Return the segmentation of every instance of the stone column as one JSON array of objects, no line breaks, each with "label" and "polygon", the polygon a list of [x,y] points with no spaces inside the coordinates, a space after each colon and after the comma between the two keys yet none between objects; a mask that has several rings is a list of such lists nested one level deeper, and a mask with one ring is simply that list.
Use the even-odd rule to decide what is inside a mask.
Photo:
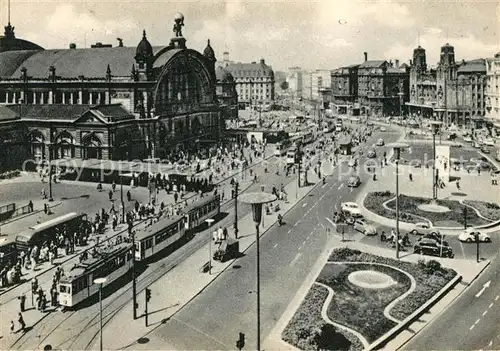
[{"label": "stone column", "polygon": [[8,91],[6,91],[6,103],[9,104],[10,102],[10,92]]},{"label": "stone column", "polygon": [[78,104],[81,105],[83,104],[83,91],[81,90],[79,90],[78,95]]},{"label": "stone column", "polygon": [[38,103],[37,99],[37,95],[36,92],[33,92],[33,104],[37,104]]},{"label": "stone column", "polygon": [[25,95],[24,91],[21,91],[20,96],[20,98],[24,101],[22,102],[26,103],[25,99]]},{"label": "stone column", "polygon": [[93,103],[93,93],[91,92],[89,92],[89,104],[92,105]]},{"label": "stone column", "polygon": [[66,92],[62,92],[62,104],[66,104]]},{"label": "stone column", "polygon": [[55,103],[54,102],[54,95],[53,91],[49,91],[48,103],[51,104]]},{"label": "stone column", "polygon": [[111,104],[110,98],[110,94],[109,91],[106,91],[105,94],[105,104]]}]

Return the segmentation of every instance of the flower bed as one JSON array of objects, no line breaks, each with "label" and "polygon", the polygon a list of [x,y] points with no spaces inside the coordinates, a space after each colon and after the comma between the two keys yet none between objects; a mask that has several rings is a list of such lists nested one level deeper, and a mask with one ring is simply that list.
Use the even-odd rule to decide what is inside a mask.
[{"label": "flower bed", "polygon": [[[396,323],[388,319],[384,315],[384,310],[389,303],[406,292],[411,287],[411,281],[405,274],[391,268],[367,263],[363,264],[342,265],[343,269],[339,270],[339,266],[330,264],[325,266],[318,279],[318,281],[331,287],[335,292],[334,296],[328,307],[328,315],[331,320],[351,328],[361,333],[370,343],[376,340],[394,327]],[[348,276],[352,273],[361,270],[371,270],[387,274],[398,283],[385,289],[367,289],[353,284],[348,280]]]},{"label": "flower bed", "polygon": [[[434,224],[438,222],[455,222],[463,226],[464,222],[463,210],[464,205],[457,201],[451,200],[437,200],[436,204],[450,208],[450,211],[441,213],[424,211],[417,207],[423,204],[430,204],[431,198],[414,197],[405,195],[400,195],[400,221],[411,223],[416,223],[428,220]],[[368,193],[364,201],[364,205],[366,209],[378,215],[391,219],[396,219],[395,206],[396,208],[395,194],[388,191],[381,191]],[[493,221],[500,220],[500,207],[494,208],[495,205],[477,201],[468,201],[470,205],[478,209],[479,212],[490,221],[481,218],[473,211],[467,211],[467,224],[473,226],[483,225]],[[488,215],[482,213],[481,209],[487,213]],[[383,205],[386,201],[387,208]]]},{"label": "flower bed", "polygon": [[[383,206],[385,202],[395,198],[395,194],[388,191],[378,191],[376,192],[371,192],[367,194],[364,200],[364,207],[368,210],[378,215],[391,219],[396,219],[396,212]],[[426,220],[406,212],[400,207],[400,220],[404,222],[411,223],[416,223],[421,222]]]},{"label": "flower bed", "polygon": [[494,203],[482,202],[481,201],[465,200],[464,203],[477,209],[482,216],[492,221],[496,221],[500,220],[500,206]]},{"label": "flower bed", "polygon": [[320,345],[322,349],[329,349],[351,351],[363,350],[363,346],[357,337],[349,333],[334,331],[331,325],[329,336],[321,339],[318,339],[319,330],[324,329],[325,322],[321,316],[321,310],[328,294],[326,289],[317,285],[313,285],[309,291],[301,305],[282,333],[282,339],[292,345],[303,350],[318,350]]},{"label": "flower bed", "polygon": [[432,260],[427,262],[421,261],[417,264],[374,255],[346,248],[340,248],[333,251],[329,260],[332,261],[372,262],[381,263],[393,266],[403,270],[413,276],[417,283],[415,290],[404,299],[395,305],[390,313],[393,317],[402,320],[410,315],[436,294],[458,274],[451,269],[441,267],[439,262]]}]

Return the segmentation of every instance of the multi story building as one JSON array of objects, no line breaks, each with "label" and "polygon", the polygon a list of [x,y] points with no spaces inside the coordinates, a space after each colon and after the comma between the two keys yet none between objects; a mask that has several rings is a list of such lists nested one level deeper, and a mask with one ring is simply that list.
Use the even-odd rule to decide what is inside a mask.
[{"label": "multi story building", "polygon": [[492,124],[494,128],[496,135],[500,135],[500,63],[500,51],[492,58],[486,59],[486,77],[487,81],[485,93],[486,104],[485,115],[486,120]]},{"label": "multi story building", "polygon": [[216,67],[216,75],[217,83],[216,92],[217,98],[221,106],[221,112],[224,120],[232,120],[238,118],[238,96],[236,90],[236,84],[234,78],[231,73],[222,67]]},{"label": "multi story building", "polygon": [[385,60],[368,60],[368,54],[364,52],[365,61],[358,65],[352,65],[340,68],[331,72],[332,105],[336,108],[337,113],[345,113],[354,115],[389,116],[400,115],[404,113],[404,103],[407,99],[408,95],[409,81],[409,76],[406,70],[400,68],[398,59],[394,64]]},{"label": "multi story building", "polygon": [[479,59],[457,63],[455,59],[454,47],[447,43],[441,47],[440,60],[436,69],[428,69],[426,61],[426,50],[419,46],[414,51],[410,71],[410,100],[407,104],[410,114],[414,116],[421,116],[425,118],[434,118],[442,121],[447,125],[453,124],[458,125],[478,125],[484,120],[485,110],[486,66],[484,59]]},{"label": "multi story building", "polygon": [[236,86],[236,90],[238,97],[238,103],[241,109],[252,106],[269,106],[274,103],[275,95],[275,84],[274,73],[272,67],[266,64],[264,59],[261,59],[260,62],[242,63],[229,61],[229,53],[225,51],[223,61],[221,65],[225,69],[233,76]]},{"label": "multi story building", "polygon": [[96,45],[92,48],[78,49],[73,43],[69,49],[44,50],[35,44],[16,38],[10,22],[5,29],[0,56],[0,130],[9,130],[9,136],[0,132],[0,145],[21,147],[35,159],[73,158],[124,159],[166,157],[177,149],[197,146],[204,142],[218,139],[225,124],[221,117],[220,103],[217,99],[216,88],[215,56],[209,43],[203,54],[186,47],[180,28],[184,20],[182,13],[175,16],[176,34],[167,46],[152,46],[143,31],[142,39],[136,47],[102,45]]},{"label": "multi story building", "polygon": [[288,69],[288,72],[287,81],[289,85],[288,90],[293,100],[294,99],[298,99],[302,97],[302,88],[303,84],[302,81],[303,72],[301,68],[299,67],[292,67]]}]

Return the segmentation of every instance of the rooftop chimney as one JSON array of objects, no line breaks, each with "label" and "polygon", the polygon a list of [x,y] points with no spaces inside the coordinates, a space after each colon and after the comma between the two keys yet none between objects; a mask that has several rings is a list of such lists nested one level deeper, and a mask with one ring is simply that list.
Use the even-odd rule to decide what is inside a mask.
[{"label": "rooftop chimney", "polygon": [[223,54],[223,60],[224,62],[228,62],[229,60],[229,52],[225,51]]},{"label": "rooftop chimney", "polygon": [[399,68],[398,69],[400,68],[399,63],[399,59],[395,59],[395,68]]},{"label": "rooftop chimney", "polygon": [[261,65],[265,65],[265,60],[262,58],[261,57],[260,63]]},{"label": "rooftop chimney", "polygon": [[91,48],[110,48],[113,46],[110,44],[102,44],[101,42],[97,42],[96,44],[91,45]]},{"label": "rooftop chimney", "polygon": [[368,53],[366,52],[364,52],[364,61],[366,62],[368,59]]},{"label": "rooftop chimney", "polygon": [[69,45],[69,49],[76,49],[76,44],[74,43],[70,43]]}]

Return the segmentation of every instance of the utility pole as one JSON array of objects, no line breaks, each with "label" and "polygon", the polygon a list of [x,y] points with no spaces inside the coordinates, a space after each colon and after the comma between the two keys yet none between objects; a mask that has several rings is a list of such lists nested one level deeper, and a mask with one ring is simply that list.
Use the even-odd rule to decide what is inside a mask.
[{"label": "utility pole", "polygon": [[147,288],[145,290],[145,326],[148,327],[148,304],[151,298],[151,289]]},{"label": "utility pole", "polygon": [[238,201],[239,183],[236,181],[235,180],[234,187],[234,198],[235,210],[234,223],[234,227],[235,239],[238,239]]},{"label": "utility pole", "polygon": [[134,230],[131,234],[132,238],[132,251],[133,249],[132,258],[132,268],[133,288],[133,320],[137,319],[137,301],[136,280],[136,274],[135,270],[136,262],[135,256],[136,250],[135,236],[135,232]]},{"label": "utility pole", "polygon": [[476,255],[477,263],[481,262],[480,261],[479,248],[479,233],[477,232],[475,233],[474,233],[476,244]]}]

